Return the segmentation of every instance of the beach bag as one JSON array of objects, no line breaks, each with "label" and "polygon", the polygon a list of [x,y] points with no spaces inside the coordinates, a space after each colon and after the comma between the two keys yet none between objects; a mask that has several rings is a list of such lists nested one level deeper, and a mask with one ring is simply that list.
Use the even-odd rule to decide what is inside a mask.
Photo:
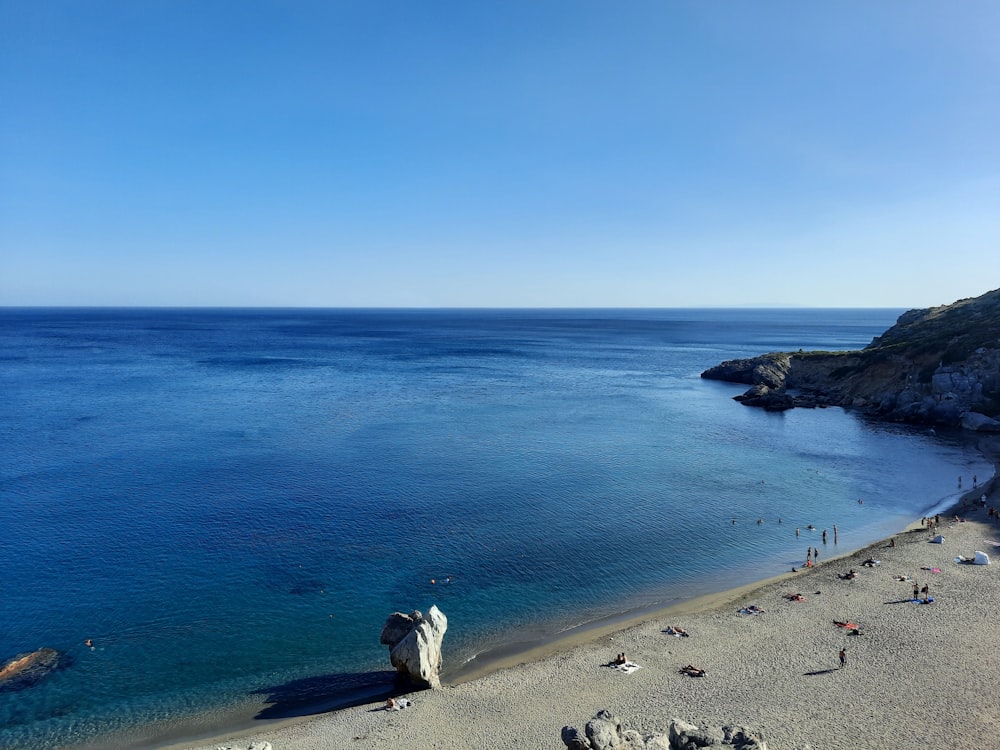
[{"label": "beach bag", "polygon": [[941,544],[945,541],[943,536],[939,534],[930,540],[932,544],[933,543],[937,544]]},{"label": "beach bag", "polygon": [[990,561],[989,556],[984,552],[980,551],[976,551],[975,554],[974,564],[979,565],[989,565]]}]

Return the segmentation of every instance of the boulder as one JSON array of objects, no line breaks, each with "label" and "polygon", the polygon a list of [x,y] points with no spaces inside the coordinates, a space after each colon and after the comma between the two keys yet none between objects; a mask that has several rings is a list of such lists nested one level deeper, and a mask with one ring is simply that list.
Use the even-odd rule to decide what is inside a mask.
[{"label": "boulder", "polygon": [[961,418],[961,427],[966,430],[982,432],[1000,432],[1000,421],[989,417],[980,413],[970,411],[964,413]]},{"label": "boulder", "polygon": [[439,674],[442,661],[441,645],[447,626],[447,617],[433,604],[425,617],[420,611],[415,611],[408,615],[396,612],[388,617],[380,637],[380,642],[389,647],[391,664],[399,672],[407,675],[416,682],[424,683],[433,688],[441,687]]},{"label": "boulder", "polygon": [[20,690],[32,686],[61,666],[62,656],[56,649],[48,648],[41,648],[35,651],[18,655],[4,663],[0,668],[0,690]]},{"label": "boulder", "polygon": [[566,726],[562,729],[562,739],[568,750],[697,750],[704,747],[729,747],[735,750],[767,750],[767,744],[750,730],[741,726],[701,727],[676,719],[671,722],[668,734],[658,734],[644,735],[633,729],[625,729],[620,719],[609,711],[603,710],[587,723],[585,734],[572,727]]},{"label": "boulder", "polygon": [[593,750],[615,750],[624,746],[624,741],[621,722],[617,716],[606,710],[602,710],[586,724],[586,735]]}]

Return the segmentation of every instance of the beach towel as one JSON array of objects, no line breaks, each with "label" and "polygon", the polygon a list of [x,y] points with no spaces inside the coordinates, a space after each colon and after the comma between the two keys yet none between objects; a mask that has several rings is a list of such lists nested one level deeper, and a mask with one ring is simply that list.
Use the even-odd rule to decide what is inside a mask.
[{"label": "beach towel", "polygon": [[637,664],[630,661],[628,661],[624,664],[614,665],[614,668],[619,671],[629,674],[641,668],[641,666]]},{"label": "beach towel", "polygon": [[910,599],[911,603],[918,604],[929,604],[934,602],[934,597],[929,597],[925,600],[919,599]]},{"label": "beach towel", "polygon": [[855,630],[860,628],[860,626],[851,622],[841,622],[835,621],[834,624],[838,627],[844,628],[846,629]]}]

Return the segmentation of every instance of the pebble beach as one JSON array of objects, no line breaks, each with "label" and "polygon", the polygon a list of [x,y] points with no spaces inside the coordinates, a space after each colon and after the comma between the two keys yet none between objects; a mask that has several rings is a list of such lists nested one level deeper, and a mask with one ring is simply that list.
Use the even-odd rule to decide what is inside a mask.
[{"label": "pebble beach", "polygon": [[[995,479],[968,492],[936,530],[945,540],[937,545],[920,519],[898,535],[847,555],[823,560],[814,567],[749,586],[699,598],[635,622],[589,631],[493,666],[486,674],[467,674],[440,690],[411,693],[412,707],[401,711],[387,711],[381,703],[358,706],[313,717],[255,727],[254,731],[201,744],[197,750],[249,747],[253,742],[270,742],[276,750],[367,750],[420,747],[453,750],[482,747],[560,748],[563,725],[582,727],[598,710],[609,709],[642,734],[666,732],[672,719],[713,726],[738,723],[757,730],[772,750],[811,747],[818,750],[915,747],[984,748],[1000,736],[1000,712],[996,711],[995,687],[1000,668],[1000,652],[995,645],[1000,634],[1000,526],[977,501],[986,493],[988,507],[1000,504]],[[621,652],[641,667],[627,674],[606,665]],[[991,566],[956,562],[956,557],[972,557],[980,549],[993,557]],[[930,604],[912,602],[913,584],[929,587]],[[678,672],[689,663],[706,670],[703,677],[689,677]],[[681,626],[690,637],[676,637],[665,632],[670,626]],[[739,614],[752,604],[763,609],[760,615]],[[839,621],[859,626],[857,634],[834,623]],[[846,665],[840,667],[839,651],[845,651]],[[842,577],[854,568],[856,578]]]}]

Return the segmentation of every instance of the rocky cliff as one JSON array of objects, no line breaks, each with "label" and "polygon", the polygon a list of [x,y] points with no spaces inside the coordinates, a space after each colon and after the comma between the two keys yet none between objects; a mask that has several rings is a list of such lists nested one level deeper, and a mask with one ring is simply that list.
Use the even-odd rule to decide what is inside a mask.
[{"label": "rocky cliff", "polygon": [[966,299],[944,306],[906,312],[898,318],[897,323],[862,350],[846,352],[811,352],[771,353],[748,359],[727,361],[702,373],[703,378],[748,384],[751,388],[736,399],[746,404],[772,410],[833,405],[854,408],[879,417],[895,421],[956,426],[983,431],[1000,431],[1000,288],[976,298]]}]

